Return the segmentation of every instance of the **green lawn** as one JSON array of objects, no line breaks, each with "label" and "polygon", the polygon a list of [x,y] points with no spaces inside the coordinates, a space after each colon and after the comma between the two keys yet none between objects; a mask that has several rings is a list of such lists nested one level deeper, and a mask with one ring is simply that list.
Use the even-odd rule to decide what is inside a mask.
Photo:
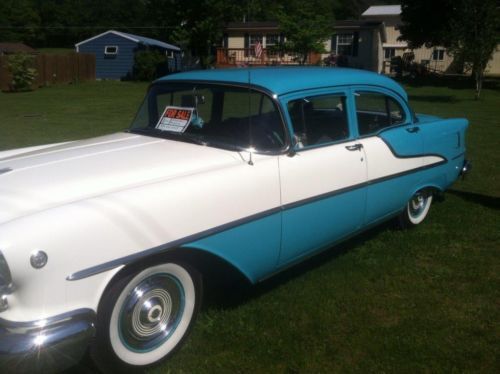
[{"label": "green lawn", "polygon": [[147,84],[143,83],[105,81],[84,83],[75,85],[56,85],[39,89],[33,92],[17,93],[0,93],[0,150],[19,147],[73,140],[114,132],[128,128],[146,92]]},{"label": "green lawn", "polygon": [[[330,250],[255,287],[236,286],[211,291],[193,333],[185,345],[169,362],[153,371],[157,373],[268,373],[388,372],[393,373],[422,372],[499,372],[500,368],[500,213],[500,91],[495,86],[485,89],[481,101],[474,101],[472,89],[441,86],[407,86],[415,111],[444,116],[464,116],[472,122],[468,134],[468,154],[475,164],[468,180],[457,182],[446,195],[444,201],[434,204],[427,221],[414,230],[399,231],[385,225]],[[67,86],[56,86],[22,94],[0,94],[0,149],[88,137],[123,129],[130,122],[146,88],[144,84],[112,82],[97,82]],[[87,360],[78,368],[82,372],[92,371]]]}]

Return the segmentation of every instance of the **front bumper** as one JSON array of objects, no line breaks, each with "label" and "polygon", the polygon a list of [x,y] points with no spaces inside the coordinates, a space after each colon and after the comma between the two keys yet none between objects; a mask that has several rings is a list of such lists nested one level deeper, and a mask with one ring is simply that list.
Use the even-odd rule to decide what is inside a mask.
[{"label": "front bumper", "polygon": [[468,160],[464,160],[462,168],[460,172],[461,177],[464,178],[469,173],[472,168],[472,163]]},{"label": "front bumper", "polygon": [[29,322],[13,322],[0,319],[0,372],[5,373],[47,373],[60,371],[72,366],[79,362],[87,349],[90,339],[95,335],[95,312],[89,309],[80,309],[44,320]]}]

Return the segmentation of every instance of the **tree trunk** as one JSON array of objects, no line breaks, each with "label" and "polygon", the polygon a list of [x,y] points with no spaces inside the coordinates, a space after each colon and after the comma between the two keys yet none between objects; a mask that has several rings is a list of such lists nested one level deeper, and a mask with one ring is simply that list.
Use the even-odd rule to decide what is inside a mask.
[{"label": "tree trunk", "polygon": [[301,65],[305,65],[307,60],[308,54],[306,51],[304,54],[303,52],[301,63]]},{"label": "tree trunk", "polygon": [[481,92],[484,75],[484,70],[481,65],[475,69],[475,81],[476,89],[475,96],[475,100],[478,100]]}]

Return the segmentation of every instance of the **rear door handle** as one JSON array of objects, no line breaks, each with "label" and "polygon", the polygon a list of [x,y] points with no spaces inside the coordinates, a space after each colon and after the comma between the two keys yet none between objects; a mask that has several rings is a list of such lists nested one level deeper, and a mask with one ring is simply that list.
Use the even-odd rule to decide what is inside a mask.
[{"label": "rear door handle", "polygon": [[419,132],[420,128],[418,126],[414,126],[416,127],[406,128],[407,133],[408,132],[411,133],[415,133]]},{"label": "rear door handle", "polygon": [[345,146],[346,149],[350,151],[352,151],[361,150],[363,147],[363,145],[359,143],[357,143],[357,144]]}]

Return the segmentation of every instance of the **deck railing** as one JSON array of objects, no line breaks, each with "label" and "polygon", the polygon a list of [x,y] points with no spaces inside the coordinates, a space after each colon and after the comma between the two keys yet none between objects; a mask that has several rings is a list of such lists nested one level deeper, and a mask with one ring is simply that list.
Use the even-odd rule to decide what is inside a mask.
[{"label": "deck railing", "polygon": [[[301,57],[297,54],[283,53],[277,52],[267,49],[263,49],[261,54],[258,58],[253,48],[217,48],[217,60],[216,62],[218,66],[236,66],[259,65],[297,65],[301,63]],[[319,55],[313,54],[309,54],[306,60],[306,64],[316,64],[319,60]]]}]

